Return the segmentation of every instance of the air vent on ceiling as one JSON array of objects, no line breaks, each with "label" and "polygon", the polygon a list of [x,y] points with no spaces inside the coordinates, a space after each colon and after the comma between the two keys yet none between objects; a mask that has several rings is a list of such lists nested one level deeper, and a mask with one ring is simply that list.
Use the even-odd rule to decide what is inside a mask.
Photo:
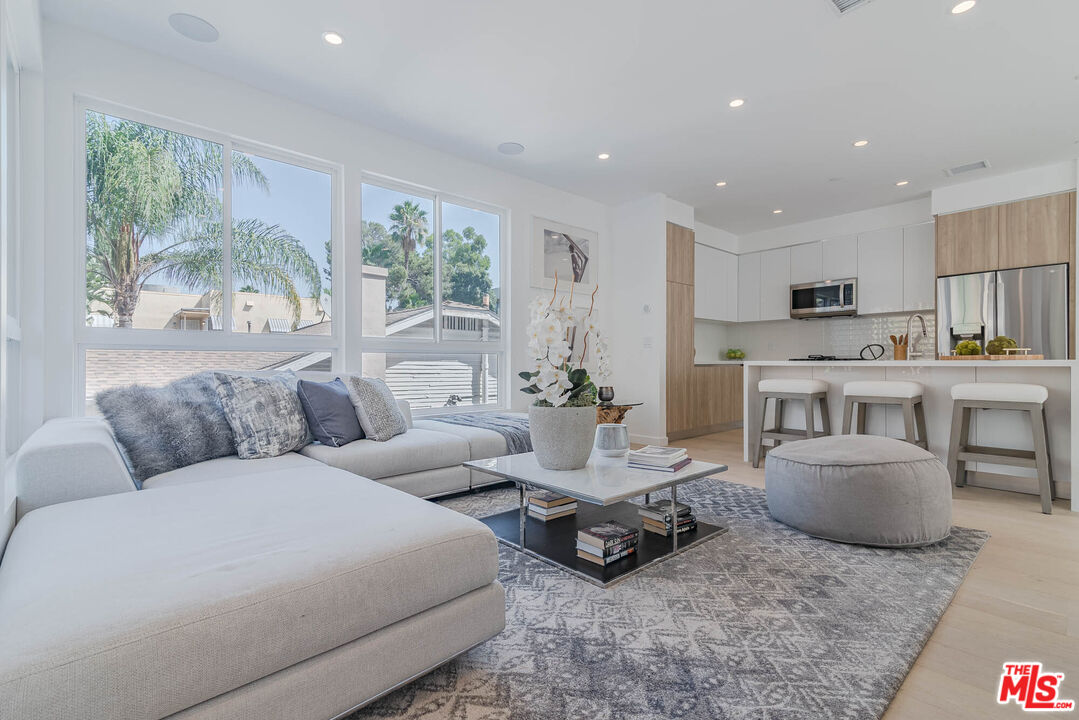
[{"label": "air vent on ceiling", "polygon": [[976,162],[947,169],[944,172],[946,176],[950,177],[975,171],[987,169],[990,167],[990,163],[985,160]]},{"label": "air vent on ceiling", "polygon": [[841,16],[855,9],[872,1],[873,0],[830,0],[834,7]]}]

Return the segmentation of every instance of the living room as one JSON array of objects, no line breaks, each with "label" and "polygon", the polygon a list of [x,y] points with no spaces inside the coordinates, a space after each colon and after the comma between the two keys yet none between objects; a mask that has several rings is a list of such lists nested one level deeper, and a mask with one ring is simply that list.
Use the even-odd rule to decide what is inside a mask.
[{"label": "living room", "polygon": [[1079,501],[1071,488],[1071,459],[1079,449],[1075,293],[1079,6],[1060,0],[1031,5],[990,0],[809,0],[803,3],[574,4],[193,2],[171,6],[127,0],[0,0],[0,452],[4,458],[0,558],[0,718],[1009,717],[1031,710],[1068,712],[1079,694]]}]

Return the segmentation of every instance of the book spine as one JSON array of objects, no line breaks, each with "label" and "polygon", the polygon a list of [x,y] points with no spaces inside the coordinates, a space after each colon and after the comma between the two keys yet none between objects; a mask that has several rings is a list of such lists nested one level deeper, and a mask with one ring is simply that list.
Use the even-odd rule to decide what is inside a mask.
[{"label": "book spine", "polygon": [[[634,547],[638,544],[638,539],[634,538],[623,542],[605,549],[602,556],[607,557],[625,550],[629,548]],[[599,549],[586,543],[580,542],[577,549],[592,553],[599,558]]]},{"label": "book spine", "polygon": [[603,557],[603,565],[609,564],[629,555],[634,553],[636,549],[634,546],[614,554]]},{"label": "book spine", "polygon": [[617,537],[605,539],[594,536],[582,530],[578,534],[578,539],[596,547],[608,548],[638,537],[638,531],[634,531]]}]

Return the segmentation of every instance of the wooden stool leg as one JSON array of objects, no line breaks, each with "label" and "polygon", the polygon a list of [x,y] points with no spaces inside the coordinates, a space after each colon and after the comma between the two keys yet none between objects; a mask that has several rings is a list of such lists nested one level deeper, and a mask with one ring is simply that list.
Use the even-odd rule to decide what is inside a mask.
[{"label": "wooden stool leg", "polygon": [[762,396],[760,408],[761,416],[754,449],[753,468],[759,468],[761,456],[764,450],[764,440],[763,436],[766,426],[766,420],[768,400],[768,396]]},{"label": "wooden stool leg", "polygon": [[[1049,470],[1050,486],[1050,496],[1052,500],[1057,499],[1055,493],[1055,480],[1052,462],[1052,454],[1046,437],[1047,461]],[[1043,404],[1041,413],[1044,427],[1046,428],[1046,435],[1048,426],[1046,411]]]},{"label": "wooden stool leg", "polygon": [[[775,431],[780,433],[785,432],[783,425],[783,418],[784,400],[781,398],[774,398],[774,418],[775,422],[774,427]],[[778,446],[779,441],[775,441]]]},{"label": "wooden stool leg", "polygon": [[958,466],[958,455],[963,438],[963,421],[966,410],[960,402],[954,402],[953,407],[953,413],[950,438],[947,469],[955,485],[959,487],[964,484],[965,478],[960,478]]},{"label": "wooden stool leg", "polygon": [[1049,452],[1043,415],[1041,409],[1033,410],[1029,412],[1033,431],[1034,451],[1040,489],[1042,512],[1046,514],[1052,514],[1052,492],[1049,463]]},{"label": "wooden stool leg", "polygon": [[821,414],[822,428],[823,435],[831,435],[829,411],[826,395],[821,395],[818,399]]},{"label": "wooden stool leg", "polygon": [[812,398],[811,396],[806,396],[803,400],[806,428],[806,435],[807,439],[812,439],[816,436],[814,410]]},{"label": "wooden stool leg", "polygon": [[917,445],[917,439],[915,427],[914,409],[912,400],[906,398],[901,404],[904,424],[905,438],[908,443]]},{"label": "wooden stool leg", "polygon": [[850,397],[846,397],[844,403],[844,410],[842,430],[842,434],[847,435],[851,434],[851,430],[854,400]]},{"label": "wooden stool leg", "polygon": [[917,444],[928,450],[928,436],[926,419],[924,406],[922,398],[916,398],[914,406],[916,423],[919,439]]},{"label": "wooden stool leg", "polygon": [[857,413],[857,434],[866,434],[867,412],[869,406],[867,403],[859,402],[855,402],[855,409]]}]

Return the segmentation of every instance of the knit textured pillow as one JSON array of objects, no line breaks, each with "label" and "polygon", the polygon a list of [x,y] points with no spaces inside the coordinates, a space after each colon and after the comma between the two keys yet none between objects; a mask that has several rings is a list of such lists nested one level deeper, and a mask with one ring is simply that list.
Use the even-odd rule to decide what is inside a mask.
[{"label": "knit textured pillow", "polygon": [[304,447],[310,440],[311,436],[303,409],[290,378],[282,377],[247,377],[215,372],[216,389],[229,424],[232,429],[238,456],[244,459],[275,457]]},{"label": "knit textured pillow", "polygon": [[393,393],[383,380],[375,378],[365,378],[353,376],[346,383],[349,395],[366,438],[376,441],[386,441],[407,431],[407,422],[394,397]]}]

